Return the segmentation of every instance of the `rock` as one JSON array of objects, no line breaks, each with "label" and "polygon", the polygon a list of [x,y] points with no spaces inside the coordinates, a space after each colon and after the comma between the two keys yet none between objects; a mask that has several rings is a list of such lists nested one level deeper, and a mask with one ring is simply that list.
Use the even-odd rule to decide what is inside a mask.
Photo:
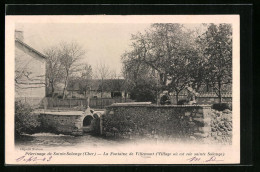
[{"label": "rock", "polygon": [[196,137],[192,136],[190,136],[191,141],[192,140],[196,140]]},{"label": "rock", "polygon": [[226,121],[224,121],[224,126],[229,127],[229,123]]},{"label": "rock", "polygon": [[222,112],[225,113],[229,113],[232,112],[228,109],[226,109]]},{"label": "rock", "polygon": [[221,136],[222,134],[219,130],[217,133],[218,136]]},{"label": "rock", "polygon": [[214,128],[212,128],[211,131],[216,132],[216,129]]},{"label": "rock", "polygon": [[212,132],[211,135],[212,136],[216,136],[218,134],[216,132]]}]

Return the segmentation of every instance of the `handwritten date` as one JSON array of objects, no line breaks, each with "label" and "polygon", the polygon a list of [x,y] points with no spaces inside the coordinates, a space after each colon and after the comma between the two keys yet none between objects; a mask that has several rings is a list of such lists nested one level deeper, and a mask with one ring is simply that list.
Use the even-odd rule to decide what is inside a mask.
[{"label": "handwritten date", "polygon": [[43,161],[47,161],[45,162],[51,161],[52,157],[52,156],[47,157],[43,157],[39,158],[40,157],[33,156],[27,157],[29,156],[25,157],[27,156],[22,156],[18,158],[17,157],[16,162],[34,162]]}]

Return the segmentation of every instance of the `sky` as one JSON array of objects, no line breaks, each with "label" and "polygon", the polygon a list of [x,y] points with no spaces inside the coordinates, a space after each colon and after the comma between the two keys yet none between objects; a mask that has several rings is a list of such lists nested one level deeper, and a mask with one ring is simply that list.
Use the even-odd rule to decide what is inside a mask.
[{"label": "sky", "polygon": [[50,24],[39,24],[35,23],[31,24],[27,23],[26,24],[16,24],[16,29],[23,31],[24,38],[24,42],[40,52],[42,52],[49,47],[57,45],[61,42],[69,42],[73,41],[79,43],[86,52],[85,56],[83,57],[82,61],[87,63],[94,67],[99,63],[105,63],[109,66],[111,70],[116,71],[117,75],[120,75],[122,66],[121,61],[121,56],[126,50],[130,48],[131,40],[131,34],[134,34],[138,32],[142,32],[151,25],[147,23],[145,24],[103,24],[92,24],[74,23]]},{"label": "sky", "polygon": [[[122,76],[121,74],[122,66],[121,59],[121,55],[126,51],[130,49],[131,41],[131,34],[135,34],[138,32],[143,32],[150,27],[151,24],[147,23],[16,23],[16,30],[23,31],[24,38],[24,42],[40,52],[44,54],[44,50],[50,47],[59,45],[59,43],[64,42],[77,42],[85,50],[86,54],[82,59],[82,63],[87,63],[91,65],[94,70],[98,63],[105,63],[112,71],[116,73],[118,77]],[[200,24],[184,24],[186,28],[190,28],[198,27]]]}]

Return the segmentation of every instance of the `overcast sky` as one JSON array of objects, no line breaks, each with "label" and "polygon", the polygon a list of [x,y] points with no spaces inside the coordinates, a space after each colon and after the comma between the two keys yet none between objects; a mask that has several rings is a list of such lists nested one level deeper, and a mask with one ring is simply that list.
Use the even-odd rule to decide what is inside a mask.
[{"label": "overcast sky", "polygon": [[58,45],[62,41],[70,42],[71,41],[75,41],[83,47],[87,52],[83,60],[87,62],[95,68],[96,64],[101,61],[109,65],[111,69],[116,70],[117,74],[120,74],[122,65],[121,64],[121,56],[129,47],[131,43],[130,39],[132,34],[137,33],[138,31],[142,32],[151,25],[149,24],[77,24],[35,24],[29,24],[17,24],[15,29],[24,31],[24,42],[39,51],[42,52],[47,48],[54,45]]},{"label": "overcast sky", "polygon": [[[120,75],[122,67],[121,60],[121,56],[126,50],[130,48],[131,42],[131,34],[134,34],[138,32],[144,32],[145,29],[149,28],[150,24],[148,23],[143,24],[135,23],[124,23],[109,24],[105,23],[99,24],[85,23],[52,23],[48,24],[44,23],[16,23],[16,29],[24,31],[24,42],[39,51],[43,53],[46,48],[57,45],[61,42],[65,41],[66,42],[76,41],[86,52],[86,54],[82,61],[89,63],[94,68],[99,62],[106,63],[112,70],[116,71],[117,75]],[[191,28],[198,27],[200,24],[185,24],[185,28]]]}]

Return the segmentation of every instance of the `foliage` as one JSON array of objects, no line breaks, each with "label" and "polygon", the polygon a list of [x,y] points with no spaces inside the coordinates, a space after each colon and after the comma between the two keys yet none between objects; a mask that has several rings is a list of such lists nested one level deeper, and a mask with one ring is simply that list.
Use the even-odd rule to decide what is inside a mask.
[{"label": "foliage", "polygon": [[219,101],[221,104],[222,98],[223,85],[232,83],[232,28],[230,24],[221,24],[217,25],[213,24],[210,24],[206,32],[200,37],[199,42],[202,48],[203,54],[207,63],[204,69],[207,74],[205,79],[213,88],[216,94],[219,98]]},{"label": "foliage", "polygon": [[20,134],[27,133],[34,133],[40,126],[39,118],[38,115],[32,114],[33,109],[29,104],[23,103],[20,101],[16,101],[15,104],[15,133],[18,137]]},{"label": "foliage", "polygon": [[154,103],[156,102],[156,89],[151,86],[153,85],[145,84],[139,84],[132,88],[132,90],[130,92],[130,98],[138,102],[145,102],[150,101]]},{"label": "foliage", "polygon": [[177,104],[178,105],[183,105],[188,101],[186,99],[182,99],[178,101]]},{"label": "foliage", "polygon": [[171,103],[170,99],[168,95],[163,95],[160,100],[160,104],[162,105],[166,105],[169,104],[167,105],[171,104]]},{"label": "foliage", "polygon": [[139,33],[132,36],[133,45],[132,43],[133,50],[125,53],[122,57],[123,62],[124,66],[124,72],[126,76],[136,84],[144,78],[148,78],[148,76],[153,76],[155,80],[157,80],[160,82],[155,82],[157,87],[161,89],[161,91],[166,90],[172,92],[176,92],[177,98],[180,91],[184,89],[191,81],[191,76],[196,76],[192,73],[200,73],[195,70],[202,69],[197,66],[193,66],[201,64],[193,62],[198,59],[199,54],[196,49],[194,36],[192,32],[183,29],[183,26],[179,24],[151,24],[151,29],[143,34]]},{"label": "foliage", "polygon": [[232,110],[232,109],[229,105],[228,103],[216,103],[218,104],[214,104],[212,105],[212,109],[214,109],[220,111],[224,111],[226,109]]},{"label": "foliage", "polygon": [[198,33],[194,30],[190,30],[179,24],[170,24],[168,23],[162,24],[155,23],[144,33],[139,33],[132,35],[132,49],[125,52],[122,56],[123,68],[123,72],[130,90],[145,80],[154,80],[152,87],[157,87],[161,92],[165,90],[171,92],[175,92],[176,98],[178,103],[178,95],[185,87],[190,86],[197,92],[201,86],[210,84],[211,86],[219,97],[221,103],[221,94],[223,85],[226,84],[231,83],[232,69],[232,29],[230,24],[222,24],[216,25],[214,24],[206,25],[206,31]]}]

